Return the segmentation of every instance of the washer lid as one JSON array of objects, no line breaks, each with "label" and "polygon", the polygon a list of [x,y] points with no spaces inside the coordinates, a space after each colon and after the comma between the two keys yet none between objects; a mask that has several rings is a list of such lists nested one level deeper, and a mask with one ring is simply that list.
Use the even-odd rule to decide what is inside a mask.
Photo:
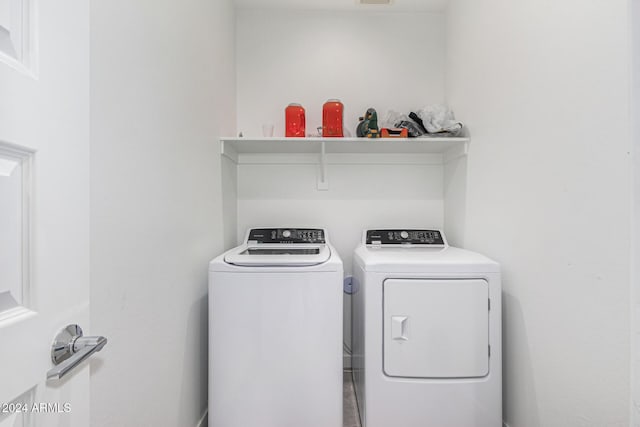
[{"label": "washer lid", "polygon": [[331,253],[329,247],[325,244],[244,244],[227,253],[224,259],[226,263],[241,266],[309,266],[321,264],[329,260]]}]

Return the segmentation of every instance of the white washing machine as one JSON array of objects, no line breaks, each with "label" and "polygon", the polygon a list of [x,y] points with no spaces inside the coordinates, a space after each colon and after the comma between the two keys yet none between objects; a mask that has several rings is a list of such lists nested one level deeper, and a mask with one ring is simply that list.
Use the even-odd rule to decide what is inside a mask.
[{"label": "white washing machine", "polygon": [[248,230],[244,244],[229,251],[211,261],[209,268],[209,421],[211,427],[342,427],[342,376],[343,268],[341,259],[328,241],[326,230],[307,228],[261,228]]},{"label": "white washing machine", "polygon": [[353,331],[353,375],[362,427],[502,427],[501,368],[501,294],[500,269],[497,263],[479,254],[449,246],[443,233],[438,230],[381,229],[364,231],[362,244],[356,249],[354,258]]}]

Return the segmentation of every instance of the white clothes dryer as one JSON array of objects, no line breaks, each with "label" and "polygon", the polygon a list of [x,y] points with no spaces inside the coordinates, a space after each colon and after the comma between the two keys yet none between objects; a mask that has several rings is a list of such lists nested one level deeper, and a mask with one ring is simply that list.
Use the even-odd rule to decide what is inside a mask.
[{"label": "white clothes dryer", "polygon": [[248,231],[244,243],[209,262],[209,418],[211,427],[342,427],[342,374],[343,268],[341,259],[329,243],[326,230],[315,228],[256,228]]},{"label": "white clothes dryer", "polygon": [[364,231],[363,239],[354,256],[354,274],[352,350],[353,375],[362,427],[502,427],[501,368],[501,282],[499,265],[483,255],[449,246],[441,230],[378,229]]}]

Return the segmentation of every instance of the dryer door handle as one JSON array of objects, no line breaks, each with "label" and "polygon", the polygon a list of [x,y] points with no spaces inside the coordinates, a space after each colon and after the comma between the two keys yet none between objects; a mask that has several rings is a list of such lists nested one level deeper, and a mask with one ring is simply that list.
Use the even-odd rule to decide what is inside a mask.
[{"label": "dryer door handle", "polygon": [[391,316],[391,329],[392,339],[395,340],[406,341],[409,339],[406,335],[406,329],[408,318],[408,316]]}]

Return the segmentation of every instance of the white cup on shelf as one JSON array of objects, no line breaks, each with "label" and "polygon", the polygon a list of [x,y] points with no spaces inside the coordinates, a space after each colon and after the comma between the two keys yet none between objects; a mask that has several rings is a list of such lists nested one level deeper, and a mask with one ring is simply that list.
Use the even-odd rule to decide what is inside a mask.
[{"label": "white cup on shelf", "polygon": [[274,124],[272,123],[266,123],[262,125],[262,131],[263,137],[273,137],[274,131]]}]

